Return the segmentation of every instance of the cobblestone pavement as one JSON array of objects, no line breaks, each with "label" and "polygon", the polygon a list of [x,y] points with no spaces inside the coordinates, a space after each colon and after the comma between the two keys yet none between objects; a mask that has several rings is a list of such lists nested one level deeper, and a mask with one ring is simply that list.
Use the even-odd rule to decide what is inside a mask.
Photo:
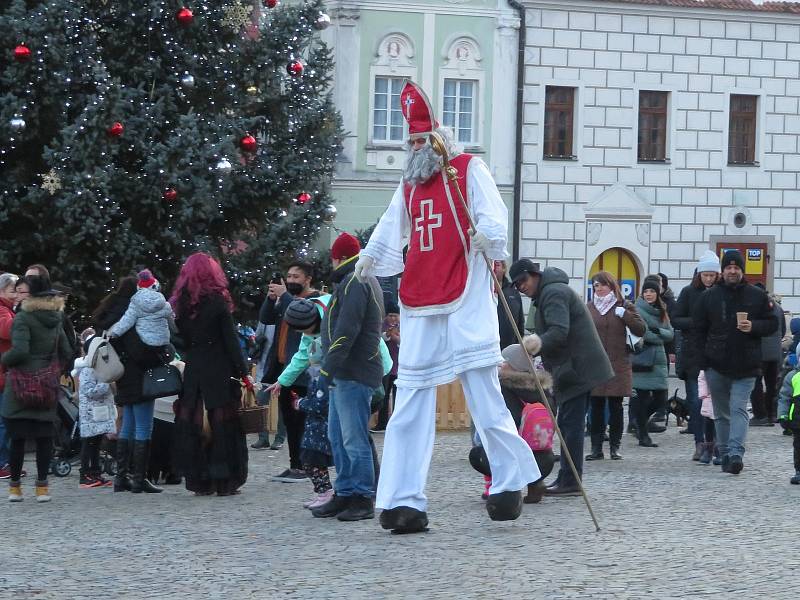
[{"label": "cobblestone pavement", "polygon": [[159,495],[113,494],[111,490],[79,490],[75,471],[69,478],[52,480],[53,502],[38,506],[32,499],[32,478],[24,480],[25,503],[0,505],[0,517],[6,526],[6,540],[0,552],[0,598],[186,597],[270,598],[657,598],[748,597],[752,592],[771,599],[794,597],[791,564],[797,565],[797,512],[800,501],[800,487],[791,485],[791,438],[781,436],[778,428],[752,428],[744,472],[737,477],[689,461],[691,440],[674,426],[655,437],[661,448],[639,448],[628,434],[623,439],[624,462],[589,462],[585,482],[603,529],[596,534],[581,498],[546,499],[539,505],[528,505],[517,522],[490,522],[479,497],[482,480],[467,464],[468,433],[439,434],[429,484],[431,532],[418,536],[393,536],[381,530],[376,520],[353,523],[314,519],[300,504],[311,495],[310,485],[269,482],[268,477],[286,466],[286,452],[251,452],[251,478],[239,497],[197,498],[176,486]]}]

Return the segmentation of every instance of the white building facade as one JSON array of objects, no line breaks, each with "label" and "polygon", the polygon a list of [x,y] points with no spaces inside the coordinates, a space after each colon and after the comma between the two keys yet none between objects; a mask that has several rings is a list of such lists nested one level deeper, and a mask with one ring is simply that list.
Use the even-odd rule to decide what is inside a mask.
[{"label": "white building facade", "polygon": [[745,10],[718,8],[719,2],[680,3],[669,0],[657,2],[574,0],[570,3],[524,0],[526,29],[521,196],[518,208],[519,254],[566,271],[575,290],[585,291],[588,277],[601,268],[617,273],[635,292],[646,273],[666,273],[676,292],[691,279],[696,260],[703,251],[738,247],[746,255],[748,278],[783,296],[783,309],[800,313],[800,193],[797,188],[800,169],[800,14],[754,4]]}]

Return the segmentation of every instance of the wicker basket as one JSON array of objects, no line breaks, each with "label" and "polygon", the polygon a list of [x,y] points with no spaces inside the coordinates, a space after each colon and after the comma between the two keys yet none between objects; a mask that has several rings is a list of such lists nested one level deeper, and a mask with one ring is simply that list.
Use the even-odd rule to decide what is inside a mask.
[{"label": "wicker basket", "polygon": [[255,393],[250,390],[244,389],[242,396],[242,404],[238,411],[239,418],[242,429],[246,434],[263,432],[268,430],[269,422],[269,406],[258,406],[256,402]]}]

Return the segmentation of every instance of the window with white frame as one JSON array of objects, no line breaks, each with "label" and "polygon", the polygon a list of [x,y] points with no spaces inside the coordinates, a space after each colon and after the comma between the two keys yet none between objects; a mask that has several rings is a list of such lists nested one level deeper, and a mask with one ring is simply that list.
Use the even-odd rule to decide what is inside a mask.
[{"label": "window with white frame", "polygon": [[443,124],[453,130],[456,140],[460,143],[473,143],[475,139],[476,99],[477,95],[477,81],[453,79],[444,79],[443,96]]},{"label": "window with white frame", "polygon": [[373,141],[392,142],[405,140],[405,122],[401,110],[400,99],[404,78],[377,76],[374,81],[373,110]]}]

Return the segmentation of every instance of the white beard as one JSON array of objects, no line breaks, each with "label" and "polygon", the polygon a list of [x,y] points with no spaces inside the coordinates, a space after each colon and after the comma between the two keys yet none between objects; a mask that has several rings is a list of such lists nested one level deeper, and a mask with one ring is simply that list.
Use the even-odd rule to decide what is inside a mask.
[{"label": "white beard", "polygon": [[432,176],[441,171],[442,160],[429,143],[425,143],[427,144],[418,150],[408,149],[403,171],[403,180],[407,183],[413,186],[426,181]]}]

